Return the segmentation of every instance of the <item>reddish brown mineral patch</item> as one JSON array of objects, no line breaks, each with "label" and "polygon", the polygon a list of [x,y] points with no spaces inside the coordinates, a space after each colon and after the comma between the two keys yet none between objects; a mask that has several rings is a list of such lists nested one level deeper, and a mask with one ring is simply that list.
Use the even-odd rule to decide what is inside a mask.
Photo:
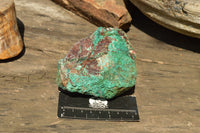
[{"label": "reddish brown mineral patch", "polygon": [[96,47],[94,51],[93,56],[96,56],[97,54],[106,53],[108,52],[108,45],[112,42],[109,40],[112,40],[108,38],[110,37],[105,37],[105,39],[99,42]]},{"label": "reddish brown mineral patch", "polygon": [[75,45],[74,45],[68,54],[67,57],[69,60],[75,59],[88,56],[90,48],[91,48],[91,39],[88,38],[80,40],[80,42],[79,42]]},{"label": "reddish brown mineral patch", "polygon": [[[85,68],[89,71],[87,72],[94,75],[98,75],[99,71],[100,68],[97,65],[98,63],[96,59],[94,58],[93,57],[100,52],[103,52],[107,50],[107,47],[111,41],[107,38],[98,43],[98,44],[94,50],[94,48],[93,43],[92,43],[90,38],[86,38],[79,41],[79,42],[75,44],[69,52],[67,56],[67,59],[72,61],[73,62],[69,63],[66,64],[69,69],[70,67],[70,73],[75,73],[77,74],[83,71],[84,67]],[[82,66],[80,70],[81,71],[79,71],[75,69],[78,65],[81,65]],[[80,61],[82,61],[81,64],[77,63]]]}]

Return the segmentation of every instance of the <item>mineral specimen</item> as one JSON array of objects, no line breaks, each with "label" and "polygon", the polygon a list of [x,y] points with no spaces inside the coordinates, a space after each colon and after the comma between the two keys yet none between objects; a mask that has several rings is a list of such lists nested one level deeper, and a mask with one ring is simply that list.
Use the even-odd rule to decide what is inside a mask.
[{"label": "mineral specimen", "polygon": [[87,95],[92,95],[96,97],[102,97],[100,98],[110,99],[121,94],[126,91],[130,90],[135,84],[136,78],[136,60],[135,53],[132,48],[127,36],[122,30],[115,28],[107,28],[99,27],[90,37],[83,39],[79,42],[75,44],[64,59],[59,60],[57,75],[57,83],[60,88],[72,92],[76,92]]}]

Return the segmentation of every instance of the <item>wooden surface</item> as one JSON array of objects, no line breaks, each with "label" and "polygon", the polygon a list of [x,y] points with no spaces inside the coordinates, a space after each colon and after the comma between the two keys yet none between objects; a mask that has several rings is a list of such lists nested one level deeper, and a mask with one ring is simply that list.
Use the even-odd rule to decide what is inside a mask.
[{"label": "wooden surface", "polygon": [[24,34],[25,53],[14,60],[0,62],[0,132],[5,133],[15,132],[52,133],[72,132],[75,133],[122,133],[131,133],[129,132],[142,133],[199,133],[200,129],[200,88],[199,90],[200,82],[200,40],[184,36],[168,30],[158,25],[147,18],[136,9],[132,11],[133,22],[129,32],[127,33],[131,43],[132,43],[137,55],[137,76],[135,91],[141,122],[120,122],[92,121],[61,119],[57,119],[58,92],[56,82],[55,83],[58,60],[64,57],[74,43],[94,32],[97,27],[66,10],[49,0],[15,0],[18,19],[19,28],[22,34]]},{"label": "wooden surface", "polygon": [[12,0],[3,0],[2,2],[1,0],[0,7],[0,12],[2,13],[7,11],[9,7],[11,7],[13,5],[14,1]]},{"label": "wooden surface", "polygon": [[18,29],[17,25],[16,18],[15,8],[13,0],[5,0],[0,3],[0,60],[11,58],[18,55],[22,50],[23,48],[23,43],[20,35]]}]

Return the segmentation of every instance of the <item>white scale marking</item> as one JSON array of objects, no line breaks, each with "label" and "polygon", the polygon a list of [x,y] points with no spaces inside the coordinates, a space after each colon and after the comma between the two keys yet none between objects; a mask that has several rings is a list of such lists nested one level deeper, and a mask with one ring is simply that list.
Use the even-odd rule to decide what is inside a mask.
[{"label": "white scale marking", "polygon": [[[98,111],[100,110],[106,112],[104,111],[117,112],[123,112],[132,113],[136,113],[136,110],[129,110],[121,109],[123,110],[117,109],[96,109],[94,108],[91,110]],[[64,106],[63,109],[67,109],[78,110],[84,110],[88,111],[88,108],[78,107],[76,107]]]}]

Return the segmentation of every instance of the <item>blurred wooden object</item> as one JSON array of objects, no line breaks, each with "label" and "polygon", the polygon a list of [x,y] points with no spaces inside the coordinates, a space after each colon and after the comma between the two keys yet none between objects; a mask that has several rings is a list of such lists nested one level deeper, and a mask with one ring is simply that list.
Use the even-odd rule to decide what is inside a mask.
[{"label": "blurred wooden object", "polygon": [[1,0],[0,5],[0,60],[8,59],[16,56],[22,51],[23,47],[23,43],[20,35],[18,29],[16,15],[14,1],[12,0]]},{"label": "blurred wooden object", "polygon": [[148,17],[159,24],[174,31],[193,37],[200,38],[200,0],[130,0],[136,7]]},{"label": "blurred wooden object", "polygon": [[132,19],[130,15],[125,7],[123,0],[52,0],[55,2],[59,4],[68,10],[72,11],[74,13],[79,16],[96,25],[96,26],[107,27],[115,27],[120,28],[124,30],[128,30],[131,24]]}]

